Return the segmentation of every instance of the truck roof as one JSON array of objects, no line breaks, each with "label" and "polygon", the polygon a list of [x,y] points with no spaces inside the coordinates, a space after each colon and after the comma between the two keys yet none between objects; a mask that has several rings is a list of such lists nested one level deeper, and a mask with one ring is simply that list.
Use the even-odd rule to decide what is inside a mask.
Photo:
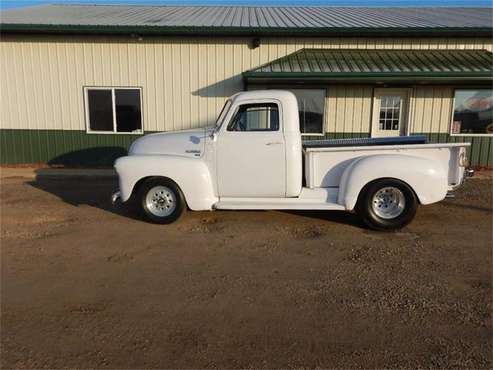
[{"label": "truck roof", "polygon": [[234,102],[240,102],[248,100],[263,99],[275,99],[281,101],[282,104],[290,104],[297,103],[296,97],[292,92],[285,90],[256,90],[240,92],[232,96],[231,99]]}]

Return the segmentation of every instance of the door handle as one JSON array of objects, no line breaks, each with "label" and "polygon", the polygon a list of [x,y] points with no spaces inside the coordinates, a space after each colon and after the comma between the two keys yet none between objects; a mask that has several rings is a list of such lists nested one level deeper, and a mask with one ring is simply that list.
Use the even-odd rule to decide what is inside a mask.
[{"label": "door handle", "polygon": [[264,145],[270,146],[273,145],[281,145],[284,143],[280,142],[269,142]]}]

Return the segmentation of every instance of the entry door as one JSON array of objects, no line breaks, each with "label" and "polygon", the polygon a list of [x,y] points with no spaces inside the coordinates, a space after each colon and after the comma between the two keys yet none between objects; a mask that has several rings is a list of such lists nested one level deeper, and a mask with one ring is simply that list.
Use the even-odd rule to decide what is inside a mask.
[{"label": "entry door", "polygon": [[221,128],[221,132],[217,139],[217,178],[219,197],[284,197],[286,189],[285,178],[285,146],[283,133],[280,126],[280,114],[278,105],[274,103],[254,103],[239,105],[227,126]]},{"label": "entry door", "polygon": [[407,134],[409,89],[391,89],[383,88],[381,89],[375,89],[373,109],[372,128],[371,137],[377,137],[402,136]]}]

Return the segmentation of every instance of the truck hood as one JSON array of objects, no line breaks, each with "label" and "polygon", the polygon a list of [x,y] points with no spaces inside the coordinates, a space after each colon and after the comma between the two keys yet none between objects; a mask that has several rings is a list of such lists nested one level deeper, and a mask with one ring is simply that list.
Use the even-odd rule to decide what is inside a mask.
[{"label": "truck hood", "polygon": [[204,128],[195,129],[152,134],[146,135],[134,141],[129,150],[129,155],[173,155],[198,158],[204,154],[205,142],[212,129]]}]

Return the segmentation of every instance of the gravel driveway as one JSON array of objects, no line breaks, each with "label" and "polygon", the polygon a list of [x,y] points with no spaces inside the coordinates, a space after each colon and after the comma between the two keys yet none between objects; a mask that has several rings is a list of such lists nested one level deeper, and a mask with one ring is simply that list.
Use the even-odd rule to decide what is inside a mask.
[{"label": "gravel driveway", "polygon": [[109,194],[117,186],[113,180],[52,180],[36,181],[14,176],[1,179],[1,356],[3,368],[250,368],[307,367],[380,368],[385,367],[492,368],[492,179],[471,179],[453,200],[420,208],[414,223],[397,233],[380,233],[366,230],[353,214],[330,212],[189,212],[177,223],[167,226],[147,224],[110,205]]}]

